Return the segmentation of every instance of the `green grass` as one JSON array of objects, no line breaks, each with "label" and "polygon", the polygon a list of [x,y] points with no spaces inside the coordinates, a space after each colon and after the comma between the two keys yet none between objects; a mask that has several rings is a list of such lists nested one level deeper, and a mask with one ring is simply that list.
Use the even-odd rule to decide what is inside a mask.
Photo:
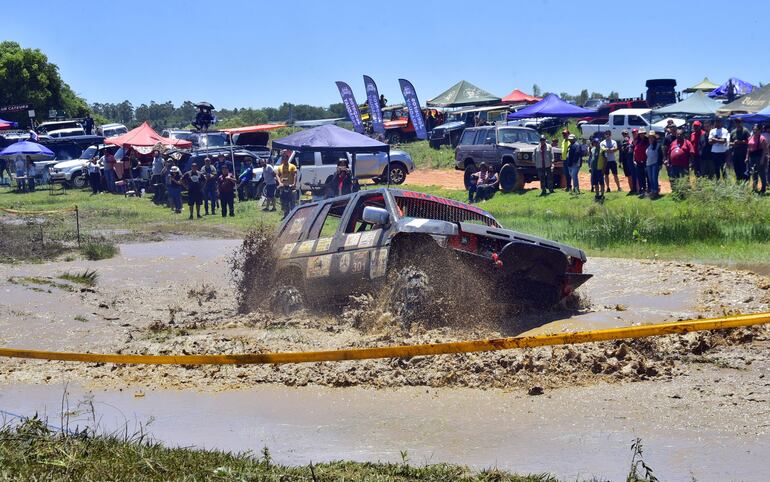
[{"label": "green grass", "polygon": [[149,440],[142,433],[131,436],[94,436],[89,430],[68,435],[52,430],[41,420],[34,418],[23,421],[14,427],[6,426],[0,429],[0,480],[107,480],[118,481],[141,480],[155,481],[178,480],[210,480],[311,481],[388,481],[395,482],[418,481],[465,481],[534,482],[557,481],[553,477],[542,475],[519,476],[494,470],[474,472],[465,467],[445,464],[419,466],[409,465],[407,455],[402,453],[403,463],[359,463],[342,461],[303,466],[284,466],[273,463],[269,451],[265,448],[259,456],[186,448],[168,448]]},{"label": "green grass", "polygon": [[103,237],[87,239],[80,247],[80,252],[86,259],[94,261],[112,258],[119,252],[118,246],[112,241]]},{"label": "green grass", "polygon": [[454,149],[449,146],[444,145],[439,149],[434,149],[429,146],[427,141],[414,142],[406,143],[395,146],[395,149],[400,149],[410,154],[414,162],[417,169],[445,169],[454,167]]},{"label": "green grass", "polygon": [[89,287],[94,287],[98,280],[99,276],[98,272],[94,270],[89,270],[87,269],[82,272],[78,273],[65,272],[57,278],[64,280],[74,283]]}]

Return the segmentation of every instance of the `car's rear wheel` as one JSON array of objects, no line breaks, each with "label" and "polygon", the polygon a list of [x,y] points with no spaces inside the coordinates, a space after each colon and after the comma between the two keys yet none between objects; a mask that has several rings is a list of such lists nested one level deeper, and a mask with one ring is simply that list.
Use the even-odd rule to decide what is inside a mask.
[{"label": "car's rear wheel", "polygon": [[404,183],[406,179],[407,173],[407,169],[402,163],[398,162],[391,162],[389,167],[386,167],[385,171],[382,177],[384,182],[388,182],[388,179],[390,179],[390,183],[393,184],[399,185]]},{"label": "car's rear wheel", "polygon": [[440,149],[441,145],[438,141],[430,140],[429,143],[429,147],[430,147],[434,149]]},{"label": "car's rear wheel", "polygon": [[470,162],[466,161],[466,166],[464,172],[464,184],[466,189],[470,188],[471,180],[471,176],[477,172],[479,172],[475,164],[471,160]]},{"label": "car's rear wheel", "polygon": [[389,144],[397,144],[401,143],[402,140],[401,135],[398,131],[392,131],[394,132],[389,132],[387,135],[387,139]]},{"label": "car's rear wheel", "polygon": [[87,177],[81,173],[77,173],[79,174],[73,175],[71,183],[74,188],[79,189],[86,187],[87,183]]}]

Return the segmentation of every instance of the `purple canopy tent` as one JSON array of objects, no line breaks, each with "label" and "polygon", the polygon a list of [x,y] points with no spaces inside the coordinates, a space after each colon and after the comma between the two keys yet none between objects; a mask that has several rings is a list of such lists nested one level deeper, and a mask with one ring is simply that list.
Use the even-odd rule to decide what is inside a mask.
[{"label": "purple canopy tent", "polygon": [[[740,79],[734,78],[730,78],[723,84],[709,93],[708,96],[712,98],[723,97],[727,97],[731,102],[735,96],[742,96],[751,93],[756,87],[753,85]],[[732,99],[730,92],[731,84],[732,86]]]},{"label": "purple canopy tent", "polygon": [[554,94],[548,94],[540,101],[532,105],[515,112],[508,114],[507,119],[511,120],[518,119],[544,117],[559,117],[563,118],[570,117],[582,117],[596,114],[597,110],[582,108],[564,101]]}]

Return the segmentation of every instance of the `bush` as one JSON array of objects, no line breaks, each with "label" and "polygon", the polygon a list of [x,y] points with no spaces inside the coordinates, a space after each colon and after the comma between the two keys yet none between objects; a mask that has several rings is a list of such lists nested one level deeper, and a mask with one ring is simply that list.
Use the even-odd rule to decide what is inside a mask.
[{"label": "bush", "polygon": [[83,243],[80,249],[81,254],[88,259],[93,261],[107,259],[111,258],[118,254],[119,248],[111,241],[104,238],[94,238]]}]

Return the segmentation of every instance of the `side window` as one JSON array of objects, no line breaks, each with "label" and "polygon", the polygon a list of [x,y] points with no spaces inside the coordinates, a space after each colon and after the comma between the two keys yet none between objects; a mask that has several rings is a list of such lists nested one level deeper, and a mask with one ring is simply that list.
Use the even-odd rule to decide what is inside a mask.
[{"label": "side window", "polygon": [[341,223],[341,218],[349,202],[349,198],[332,203],[326,204],[321,210],[309,232],[308,239],[316,239],[320,237],[332,237],[338,230]]},{"label": "side window", "polygon": [[286,223],[278,239],[278,245],[284,245],[290,243],[294,243],[298,241],[307,223],[310,216],[316,208],[318,206],[309,206],[305,207],[302,207],[296,210]]},{"label": "side window", "polygon": [[315,164],[315,157],[313,152],[304,151],[298,153],[299,161],[299,166],[311,166]]},{"label": "side window", "polygon": [[370,206],[386,208],[385,200],[382,194],[373,194],[371,195],[361,196],[358,201],[345,230],[346,233],[352,233],[368,231],[379,228],[381,226],[375,226],[371,224],[364,222],[362,218],[364,208]]},{"label": "side window", "polygon": [[475,143],[477,145],[481,145],[486,143],[486,139],[488,130],[484,129],[479,129],[478,132],[477,137]]},{"label": "side window", "polygon": [[343,151],[335,151],[333,152],[325,152],[321,153],[321,160],[323,165],[334,165],[336,166],[339,160],[347,160],[347,154]]},{"label": "side window", "polygon": [[497,133],[496,129],[491,129],[487,131],[486,142],[484,143],[489,144],[496,144],[497,142]]},{"label": "side window", "polygon": [[461,138],[460,143],[460,144],[465,145],[471,145],[473,144],[476,137],[477,131],[464,130],[463,134]]},{"label": "side window", "polygon": [[617,126],[623,126],[624,124],[624,117],[626,116],[620,115],[613,115],[612,118],[612,125]]},{"label": "side window", "polygon": [[635,116],[629,116],[628,119],[628,124],[632,126],[644,126],[646,125],[643,119],[638,116],[633,115]]}]

